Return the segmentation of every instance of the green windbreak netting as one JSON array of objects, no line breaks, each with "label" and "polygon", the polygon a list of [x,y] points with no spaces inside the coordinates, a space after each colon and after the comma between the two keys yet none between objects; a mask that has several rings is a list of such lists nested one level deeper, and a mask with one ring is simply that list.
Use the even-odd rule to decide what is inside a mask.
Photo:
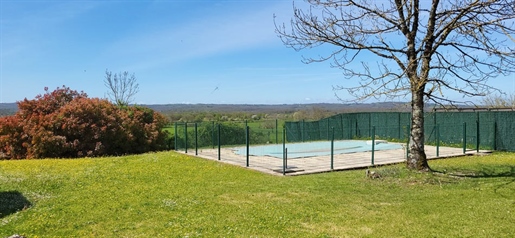
[{"label": "green windbreak netting", "polygon": [[301,131],[300,124],[303,122],[301,121],[297,121],[295,122],[285,122],[285,136],[287,141],[289,141],[296,142],[301,141],[301,134],[300,136]]},{"label": "green windbreak netting", "polygon": [[335,139],[338,140],[346,139],[344,135],[345,135],[343,129],[342,117],[339,115],[338,115],[334,117],[327,118],[328,122],[328,123],[330,127],[328,132],[329,138],[332,138],[333,134]]},{"label": "green windbreak netting", "polygon": [[314,121],[312,122],[304,122],[303,125],[305,132],[303,135],[304,140],[307,141],[312,141],[319,140],[321,139],[320,135],[321,135],[324,130],[325,132],[325,127],[321,127],[320,124],[321,124],[320,121]]},{"label": "green windbreak netting", "polygon": [[495,141],[495,148],[493,149],[500,150],[511,151],[515,151],[515,117],[514,112],[496,112],[492,114],[494,114],[495,120],[493,127],[495,132],[493,136],[493,140]]},{"label": "green windbreak netting", "polygon": [[376,127],[375,135],[380,138],[387,139],[391,139],[404,140],[407,138],[408,132],[407,128],[409,128],[410,122],[410,113],[382,112],[377,113],[371,113],[371,121],[370,125]]},{"label": "green windbreak netting", "polygon": [[[352,113],[340,114],[317,121],[307,121],[285,122],[284,128],[279,128],[277,120],[267,121],[255,121],[180,123],[174,123],[174,145],[176,149],[211,147],[237,145],[242,145],[246,143],[246,128],[249,127],[249,143],[254,145],[259,144],[281,143],[284,135],[287,142],[297,142],[329,140],[334,136],[335,140],[358,139],[370,139],[375,131],[375,138],[403,142],[407,142],[411,118],[411,114],[402,112],[377,112],[375,113]],[[474,148],[510,151],[515,151],[515,112],[510,111],[482,112],[436,112],[426,113],[424,126],[426,143],[460,147],[464,145],[468,148]]]},{"label": "green windbreak netting", "polygon": [[328,140],[332,134],[332,129],[328,119],[324,119],[319,121],[309,121],[287,122],[285,124],[287,141],[292,142],[314,141],[321,140]]},{"label": "green windbreak netting", "polygon": [[354,114],[341,114],[342,126],[342,132],[341,130],[342,135],[342,139],[352,139],[355,133],[354,133],[356,129],[356,122]]},{"label": "green windbreak netting", "polygon": [[351,123],[355,125],[354,129],[355,129],[352,139],[353,138],[366,138],[371,137],[371,114],[369,113],[356,113],[354,119],[355,123]]},{"label": "green windbreak netting", "polygon": [[[515,112],[510,111],[500,112],[480,111],[482,112],[436,112],[426,113],[424,126],[426,143],[433,144],[438,142],[443,146],[463,146],[464,142],[468,148],[474,148],[510,151],[515,151]],[[330,140],[333,130],[335,139],[363,139],[372,137],[372,128],[375,128],[375,138],[403,141],[407,141],[409,133],[411,114],[402,112],[376,112],[374,113],[349,113],[337,115],[317,121],[285,122],[286,140],[290,142],[295,142],[321,140]]]},{"label": "green windbreak netting", "polygon": [[[498,112],[490,112],[486,113],[478,113],[479,125],[479,136],[480,148],[485,149],[497,150],[495,143],[495,135],[500,133],[497,132],[495,127],[496,123],[496,116]],[[505,138],[505,141],[512,139],[510,138]],[[507,120],[513,120],[508,117]],[[502,135],[506,137],[510,135]],[[514,116],[515,114],[509,113]],[[506,148],[501,150],[507,150]],[[515,150],[515,147],[514,148],[511,150]],[[513,147],[515,144],[512,144]],[[508,115],[510,114],[505,114]]]}]

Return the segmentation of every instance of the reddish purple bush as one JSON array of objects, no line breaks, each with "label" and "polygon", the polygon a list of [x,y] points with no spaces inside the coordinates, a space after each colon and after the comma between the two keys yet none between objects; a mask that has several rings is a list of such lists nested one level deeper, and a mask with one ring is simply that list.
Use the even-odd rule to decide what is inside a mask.
[{"label": "reddish purple bush", "polygon": [[166,123],[165,117],[158,113],[148,108],[130,106],[120,107],[115,105],[104,99],[88,98],[86,94],[63,87],[51,92],[46,89],[45,95],[39,95],[33,100],[24,100],[18,103],[19,110],[16,115],[0,118],[0,158],[20,159],[31,158],[70,158],[141,153],[165,149],[167,134],[163,129]]}]

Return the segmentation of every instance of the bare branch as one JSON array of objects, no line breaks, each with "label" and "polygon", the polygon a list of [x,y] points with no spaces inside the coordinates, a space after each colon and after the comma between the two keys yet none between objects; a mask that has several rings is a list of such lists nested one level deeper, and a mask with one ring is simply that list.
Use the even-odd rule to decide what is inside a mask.
[{"label": "bare branch", "polygon": [[[361,0],[306,0],[310,5],[309,10],[302,10],[293,5],[294,12],[289,29],[276,23],[276,32],[285,45],[298,51],[323,45],[332,49],[328,54],[316,57],[305,57],[304,62],[308,63],[330,61],[332,66],[340,68],[347,79],[358,81],[359,86],[333,86],[334,91],[345,90],[357,100],[364,100],[368,98],[391,98],[411,95],[412,117],[412,128],[410,137],[410,167],[414,166],[420,169],[429,169],[425,160],[423,122],[424,100],[453,104],[458,103],[445,95],[450,91],[458,92],[465,97],[482,96],[497,90],[486,83],[488,80],[496,77],[515,73],[515,0],[451,0],[443,1],[397,0],[383,1]],[[416,157],[420,160],[411,160]]]},{"label": "bare branch", "polygon": [[121,106],[125,106],[129,105],[132,101],[134,96],[139,92],[139,85],[136,81],[136,78],[134,74],[130,74],[127,71],[116,74],[116,72],[113,76],[112,72],[106,69],[105,74],[104,84],[108,89],[108,95],[111,100],[117,104]]},{"label": "bare branch", "polygon": [[[384,78],[385,74],[376,69],[371,70],[364,67],[357,69],[349,65],[355,61],[366,62],[370,54],[395,63],[398,70],[392,68],[388,76],[395,80],[403,81],[402,77],[408,77],[412,88],[402,87],[398,89],[414,90],[425,86],[430,78],[436,75],[452,75],[459,81],[469,85],[472,81],[483,84],[490,78],[513,73],[515,69],[513,42],[514,36],[514,1],[481,1],[477,0],[457,1],[445,1],[433,0],[430,4],[412,0],[393,0],[388,3],[363,0],[344,1],[340,0],[307,0],[312,5],[307,11],[297,8],[294,4],[294,16],[290,22],[291,30],[287,31],[284,24],[280,28],[276,23],[276,31],[284,44],[297,50],[316,47],[323,44],[333,46],[335,50],[324,56],[314,57],[305,57],[303,61],[307,63],[320,62],[330,60],[333,66],[342,69],[347,79],[364,79],[363,74],[371,73],[367,79],[376,82]],[[440,67],[441,60],[434,60],[435,53],[446,59],[446,67]],[[364,99],[377,96],[369,94],[370,90],[363,90],[367,92],[360,95],[356,99]],[[431,72],[435,69],[453,71],[447,73]],[[466,95],[482,95],[484,92],[471,92]],[[457,87],[450,87],[442,90],[455,90]],[[418,32],[423,33],[423,38],[418,37]],[[351,89],[344,86],[337,89]],[[356,88],[352,88],[352,92],[357,92]],[[472,76],[478,80],[471,80]]]}]

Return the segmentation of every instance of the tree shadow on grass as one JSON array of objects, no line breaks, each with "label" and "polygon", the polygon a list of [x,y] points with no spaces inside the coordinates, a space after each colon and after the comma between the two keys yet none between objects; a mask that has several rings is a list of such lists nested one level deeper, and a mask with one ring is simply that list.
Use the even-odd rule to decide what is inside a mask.
[{"label": "tree shadow on grass", "polygon": [[0,191],[0,219],[7,216],[22,210],[26,209],[32,205],[20,192],[16,191]]},{"label": "tree shadow on grass", "polygon": [[489,166],[485,165],[478,169],[464,170],[457,169],[453,169],[453,171],[441,171],[433,170],[433,172],[444,174],[457,177],[476,178],[513,178],[515,181],[515,166],[511,165],[502,165]]},{"label": "tree shadow on grass", "polygon": [[[438,171],[434,171],[434,172],[447,175],[458,178],[474,178],[472,179],[481,178],[501,178],[505,181],[495,186],[494,191],[500,194],[502,189],[507,189],[513,191],[513,187],[512,186],[515,182],[515,166],[511,165],[482,165],[480,169],[464,170],[456,169],[450,172],[446,171],[442,172]],[[506,197],[502,193],[501,196]]]}]

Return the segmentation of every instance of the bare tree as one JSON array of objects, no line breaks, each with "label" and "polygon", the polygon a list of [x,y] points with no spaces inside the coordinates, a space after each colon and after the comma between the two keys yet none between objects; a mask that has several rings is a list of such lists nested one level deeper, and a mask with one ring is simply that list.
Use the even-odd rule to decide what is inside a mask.
[{"label": "bare tree", "polygon": [[125,71],[118,74],[114,74],[106,69],[105,76],[104,84],[108,89],[108,95],[111,100],[117,104],[121,106],[125,106],[129,105],[132,101],[134,96],[139,92],[139,85],[136,81],[136,77],[135,77],[134,73],[129,75],[129,72]]},{"label": "bare tree", "polygon": [[407,168],[423,171],[430,171],[424,150],[424,104],[427,100],[439,103],[456,103],[443,93],[451,91],[460,92],[464,97],[481,96],[496,89],[489,86],[486,80],[515,72],[515,0],[451,0],[447,1],[393,0],[374,1],[370,0],[306,0],[310,9],[303,9],[293,6],[294,15],[288,27],[284,24],[276,24],[276,32],[285,45],[298,51],[324,45],[322,52],[330,51],[324,56],[304,58],[305,63],[330,61],[333,67],[341,68],[346,78],[359,81],[359,87],[334,86],[336,90],[345,89],[359,100],[372,97],[391,98],[406,96],[411,98],[411,128]]},{"label": "bare tree", "polygon": [[515,109],[515,94],[490,94],[481,99],[481,105],[484,106],[491,108],[508,108]]}]

